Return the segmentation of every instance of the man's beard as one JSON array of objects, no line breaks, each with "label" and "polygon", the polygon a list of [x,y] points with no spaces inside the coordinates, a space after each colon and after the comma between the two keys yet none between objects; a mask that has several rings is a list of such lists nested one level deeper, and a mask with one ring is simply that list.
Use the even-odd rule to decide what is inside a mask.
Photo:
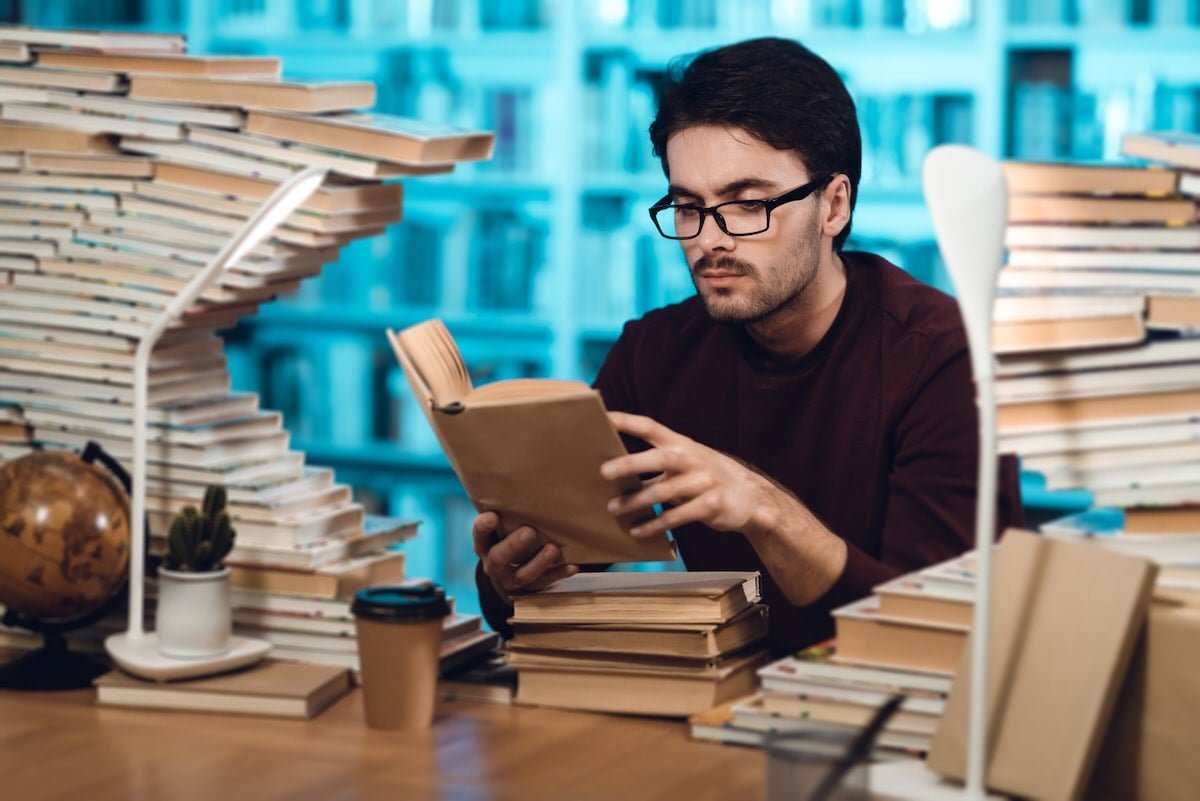
[{"label": "man's beard", "polygon": [[[711,318],[719,322],[751,323],[760,321],[795,302],[811,284],[817,273],[815,255],[805,247],[785,255],[791,261],[790,269],[778,269],[772,272],[773,280],[763,281],[760,271],[751,263],[729,256],[704,256],[691,267],[691,278]],[[753,285],[748,294],[743,290],[720,288],[701,290],[701,280],[697,274],[710,269],[733,272],[746,277]]]}]

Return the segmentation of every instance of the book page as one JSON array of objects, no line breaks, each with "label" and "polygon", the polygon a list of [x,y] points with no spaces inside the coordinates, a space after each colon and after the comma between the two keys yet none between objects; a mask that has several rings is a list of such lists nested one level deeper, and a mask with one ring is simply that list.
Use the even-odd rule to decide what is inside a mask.
[{"label": "book page", "polygon": [[480,386],[469,392],[466,400],[470,403],[497,401],[520,398],[531,399],[581,393],[589,393],[593,391],[585,382],[543,378],[515,378],[501,380]]},{"label": "book page", "polygon": [[433,319],[405,329],[398,334],[389,329],[388,335],[398,359],[407,372],[411,369],[423,384],[429,399],[438,407],[444,407],[461,402],[472,389],[469,375],[460,353],[448,331],[440,320]]}]

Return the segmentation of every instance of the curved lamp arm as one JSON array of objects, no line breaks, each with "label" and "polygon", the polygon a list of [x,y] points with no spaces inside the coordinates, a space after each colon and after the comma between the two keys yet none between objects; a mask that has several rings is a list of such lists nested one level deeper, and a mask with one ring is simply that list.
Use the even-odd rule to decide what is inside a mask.
[{"label": "curved lamp arm", "polygon": [[944,145],[932,149],[923,163],[923,186],[939,248],[954,286],[965,325],[977,395],[980,437],[975,537],[978,567],[975,608],[973,612],[966,782],[966,795],[971,798],[985,798],[987,742],[987,664],[991,587],[991,560],[996,510],[997,470],[995,367],[992,351],[992,321],[997,273],[1004,261],[1004,239],[1007,220],[1007,189],[1002,167],[995,159],[964,145]]},{"label": "curved lamp arm", "polygon": [[222,272],[241,259],[261,242],[320,186],[327,172],[324,168],[313,167],[299,171],[280,184],[224,246],[166,305],[137,345],[134,362],[133,441],[133,463],[128,633],[131,638],[143,635],[143,619],[145,559],[146,433],[148,410],[148,378],[150,354],[163,333]]}]

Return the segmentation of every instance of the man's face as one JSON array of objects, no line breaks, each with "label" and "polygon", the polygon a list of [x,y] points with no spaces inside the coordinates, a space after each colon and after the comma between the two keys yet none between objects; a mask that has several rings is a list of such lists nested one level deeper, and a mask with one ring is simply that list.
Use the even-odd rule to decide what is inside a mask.
[{"label": "man's face", "polygon": [[[758,322],[799,299],[817,274],[821,255],[820,190],[804,200],[782,204],[771,212],[769,230],[755,235],[739,237],[727,235],[709,214],[698,237],[680,242],[691,272],[692,280],[710,315],[716,320],[734,322]],[[667,158],[671,173],[670,196],[673,202],[709,206],[733,200],[774,198],[806,183],[812,178],[799,158],[787,151],[778,150],[737,128],[696,125],[674,134],[667,142]]]}]

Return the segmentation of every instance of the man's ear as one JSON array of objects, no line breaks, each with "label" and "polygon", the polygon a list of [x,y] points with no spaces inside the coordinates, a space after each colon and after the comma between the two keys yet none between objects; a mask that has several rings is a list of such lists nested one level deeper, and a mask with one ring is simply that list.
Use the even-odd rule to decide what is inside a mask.
[{"label": "man's ear", "polygon": [[821,193],[822,215],[821,222],[823,235],[833,238],[840,234],[850,221],[851,213],[851,206],[850,202],[851,192],[850,179],[844,174],[839,173],[835,175]]}]

